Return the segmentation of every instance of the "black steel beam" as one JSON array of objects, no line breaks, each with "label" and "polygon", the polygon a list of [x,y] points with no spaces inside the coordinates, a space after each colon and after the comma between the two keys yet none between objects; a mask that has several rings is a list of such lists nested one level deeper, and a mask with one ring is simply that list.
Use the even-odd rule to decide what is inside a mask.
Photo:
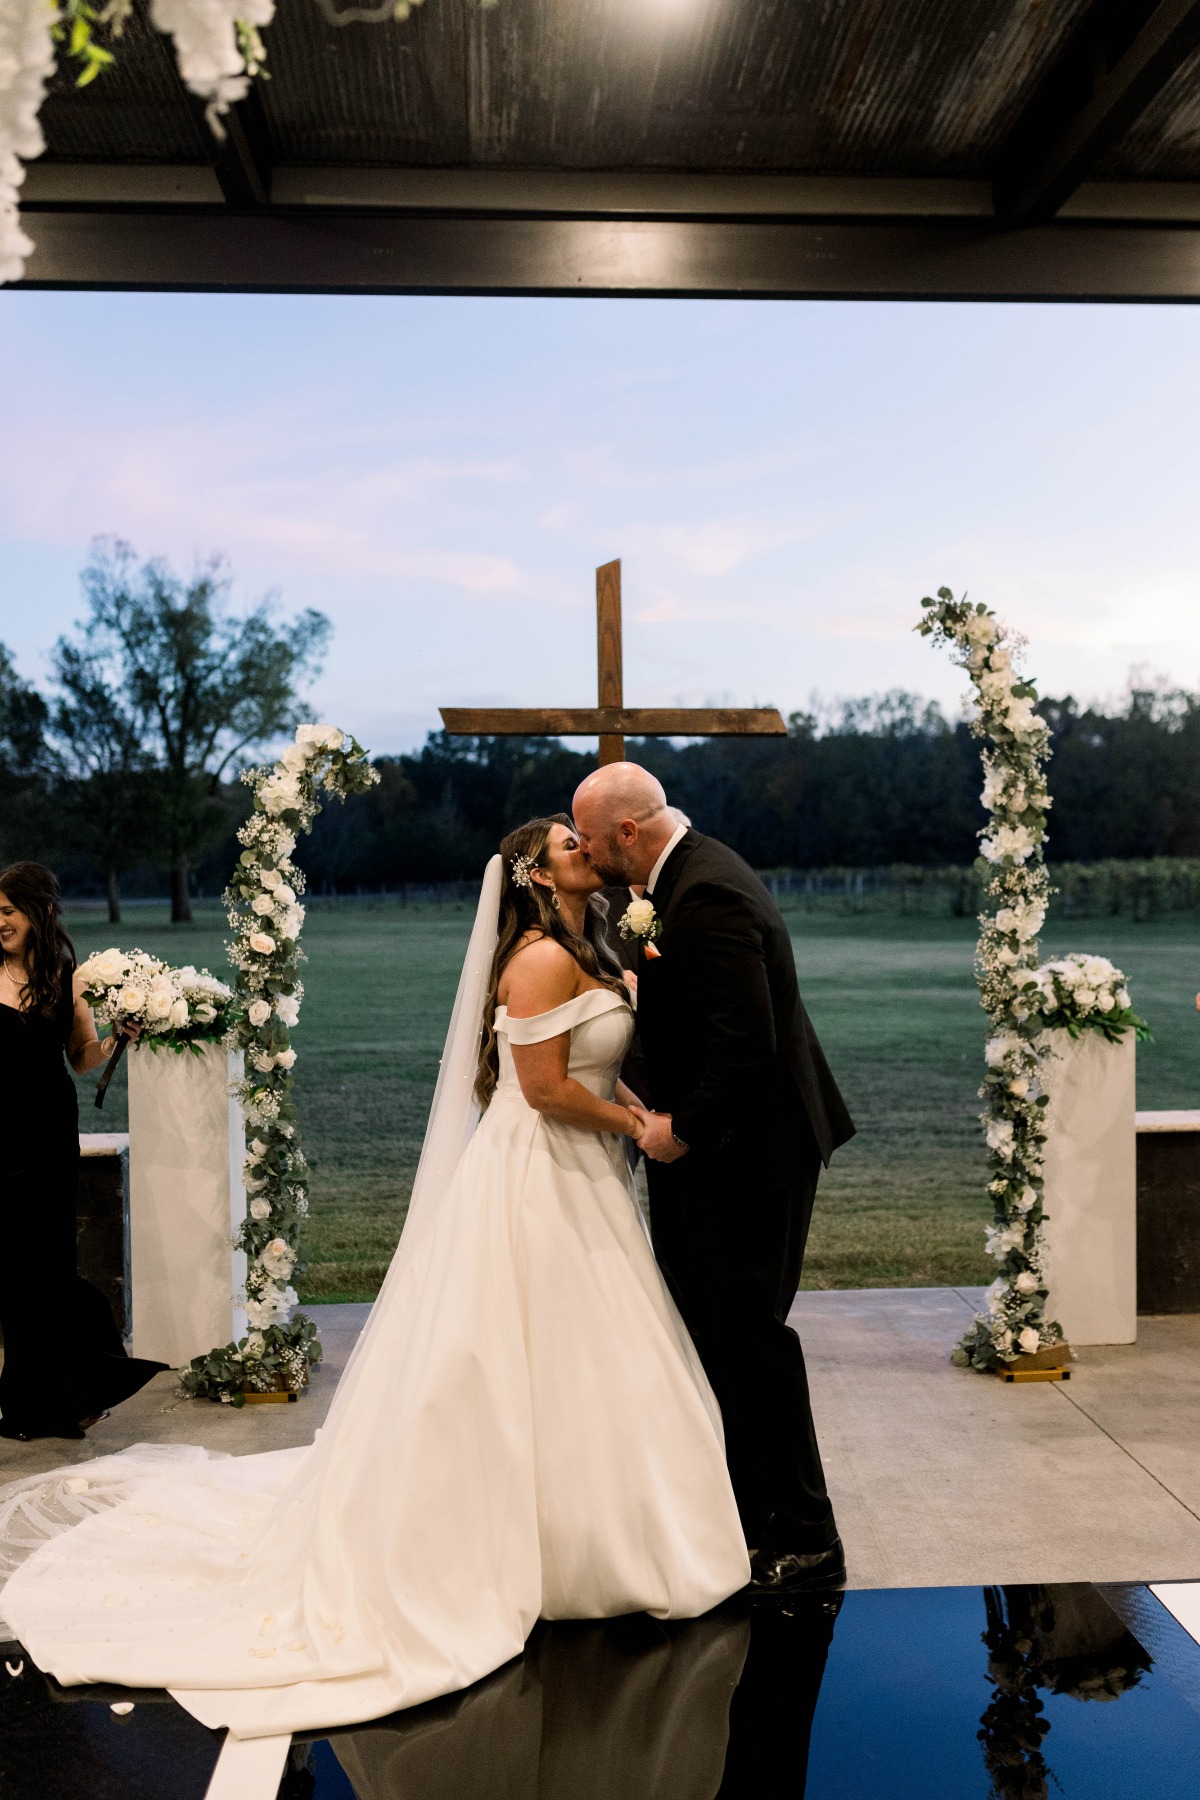
[{"label": "black steel beam", "polygon": [[175,81],[197,120],[208,158],[226,203],[242,209],[256,209],[269,204],[273,159],[269,127],[257,85],[253,83],[244,99],[231,106],[220,118],[223,135],[218,135],[209,124],[204,103],[184,87],[176,71]]},{"label": "black steel beam", "polygon": [[1200,300],[1200,230],[1066,221],[1019,229],[983,222],[774,223],[406,216],[268,208],[253,214],[217,207],[92,209],[50,205],[23,209],[22,222],[36,244],[22,286],[43,288],[293,292],[671,296],[688,297],[986,299],[1068,301]]},{"label": "black steel beam", "polygon": [[1200,43],[1200,0],[1096,0],[1039,87],[999,155],[993,182],[995,208],[998,218],[1029,223],[1049,219],[1092,172],[1101,156],[1120,140]]}]

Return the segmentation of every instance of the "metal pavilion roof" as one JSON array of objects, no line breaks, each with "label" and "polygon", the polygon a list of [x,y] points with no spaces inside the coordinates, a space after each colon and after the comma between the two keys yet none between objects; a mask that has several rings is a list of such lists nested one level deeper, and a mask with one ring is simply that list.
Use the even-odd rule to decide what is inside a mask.
[{"label": "metal pavilion roof", "polygon": [[484,12],[475,0],[428,0],[404,22],[332,24],[316,0],[280,0],[266,38],[271,80],[257,83],[218,144],[176,75],[169,45],[138,14],[127,29],[116,68],[81,92],[60,75],[41,113],[49,147],[26,181],[31,285],[118,285],[332,290],[1196,298],[1200,285],[1200,0],[506,0]]}]

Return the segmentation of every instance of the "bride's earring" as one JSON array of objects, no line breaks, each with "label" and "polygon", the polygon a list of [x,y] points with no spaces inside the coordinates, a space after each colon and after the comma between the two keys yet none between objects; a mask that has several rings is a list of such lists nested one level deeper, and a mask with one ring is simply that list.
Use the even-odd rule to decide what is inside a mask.
[{"label": "bride's earring", "polygon": [[558,895],[556,889],[552,889],[551,896],[551,904],[555,910],[560,910],[560,900]]}]

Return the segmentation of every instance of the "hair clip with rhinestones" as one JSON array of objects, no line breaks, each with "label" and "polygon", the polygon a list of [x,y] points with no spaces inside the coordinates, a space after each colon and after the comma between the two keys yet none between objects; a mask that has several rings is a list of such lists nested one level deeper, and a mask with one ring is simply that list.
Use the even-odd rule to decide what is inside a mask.
[{"label": "hair clip with rhinestones", "polygon": [[512,880],[515,886],[528,888],[532,887],[531,871],[538,866],[536,859],[524,854],[519,854],[513,858],[510,867]]}]

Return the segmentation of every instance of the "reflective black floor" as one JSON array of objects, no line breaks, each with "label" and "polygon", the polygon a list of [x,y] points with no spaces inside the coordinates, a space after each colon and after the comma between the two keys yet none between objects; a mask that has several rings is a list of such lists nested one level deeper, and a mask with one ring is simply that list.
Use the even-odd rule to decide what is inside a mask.
[{"label": "reflective black floor", "polygon": [[[1144,1588],[1104,1589],[1079,1586],[853,1592],[844,1601],[730,1612],[671,1628],[638,1618],[606,1624],[539,1627],[523,1658],[463,1695],[359,1729],[293,1745],[279,1800],[727,1800],[734,1795],[841,1800],[1195,1800],[1200,1793],[1200,1649]],[[163,1696],[141,1695],[124,1719],[109,1710],[118,1691],[58,1690],[27,1665],[0,1686],[0,1791],[6,1799],[202,1800],[220,1743]],[[8,1669],[20,1668],[20,1652],[8,1649]]]}]

